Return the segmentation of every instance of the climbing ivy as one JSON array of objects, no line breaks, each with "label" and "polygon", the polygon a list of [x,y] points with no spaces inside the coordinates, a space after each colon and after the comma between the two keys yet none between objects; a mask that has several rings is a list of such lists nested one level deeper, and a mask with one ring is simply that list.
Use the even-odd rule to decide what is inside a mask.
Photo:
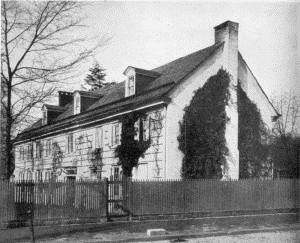
[{"label": "climbing ivy", "polygon": [[55,178],[56,177],[58,173],[57,169],[61,167],[63,155],[63,153],[57,141],[53,141],[52,146],[52,164],[53,178]]},{"label": "climbing ivy", "polygon": [[96,171],[98,179],[101,179],[101,171],[103,167],[102,154],[102,150],[101,148],[97,148],[93,149],[91,148],[88,152],[88,156],[91,163],[92,168],[91,169]]},{"label": "climbing ivy", "polygon": [[239,116],[238,133],[239,165],[239,177],[242,178],[263,177],[264,166],[266,166],[268,155],[268,146],[264,138],[266,138],[268,134],[267,130],[263,121],[261,117],[261,114],[255,103],[251,101],[241,87],[239,82],[238,89],[238,114]]},{"label": "climbing ivy", "polygon": [[138,120],[143,118],[143,115],[138,113],[131,113],[121,118],[122,125],[121,144],[117,147],[115,151],[115,155],[119,158],[119,163],[122,167],[123,175],[130,177],[132,176],[132,169],[138,165],[139,158],[143,156],[145,151],[149,148],[150,144],[150,139],[147,141],[143,141],[141,138],[140,141],[134,139],[137,132],[135,128],[135,124]]},{"label": "climbing ivy", "polygon": [[184,179],[218,178],[222,177],[221,165],[225,165],[225,157],[228,153],[228,149],[226,145],[225,134],[225,127],[229,119],[226,115],[225,108],[230,98],[229,88],[230,78],[229,74],[225,70],[220,69],[217,74],[209,78],[207,82],[200,88],[196,91],[189,105],[184,110],[184,114],[182,123],[180,123],[180,135],[178,136],[179,148],[183,152],[182,175]]}]

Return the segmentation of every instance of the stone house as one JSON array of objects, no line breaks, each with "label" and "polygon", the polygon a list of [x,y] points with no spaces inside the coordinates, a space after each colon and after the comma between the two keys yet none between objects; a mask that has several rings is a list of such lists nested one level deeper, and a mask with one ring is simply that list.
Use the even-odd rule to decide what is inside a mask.
[{"label": "stone house", "polygon": [[[125,81],[108,85],[100,89],[88,92],[84,91],[67,92],[59,91],[59,101],[57,106],[45,104],[42,108],[43,117],[19,135],[15,143],[16,168],[14,173],[16,179],[41,179],[46,180],[54,175],[59,179],[75,179],[117,178],[121,175],[122,171],[114,152],[115,148],[120,144],[122,127],[120,120],[124,115],[136,112],[145,114],[136,124],[136,139],[150,140],[151,144],[133,171],[133,179],[181,179],[182,154],[178,148],[179,123],[183,117],[183,109],[190,103],[195,90],[203,86],[205,82],[221,68],[227,70],[231,76],[230,92],[231,96],[231,103],[225,108],[230,121],[226,126],[225,136],[229,152],[225,172],[227,178],[238,179],[239,173],[238,129],[237,96],[236,87],[239,81],[242,88],[261,111],[262,117],[266,125],[271,129],[273,125],[272,118],[279,116],[259,84],[238,49],[238,23],[227,21],[215,27],[215,43],[208,47],[151,70],[147,70],[130,66],[124,71]],[[95,163],[97,155],[101,157],[101,163]]]}]

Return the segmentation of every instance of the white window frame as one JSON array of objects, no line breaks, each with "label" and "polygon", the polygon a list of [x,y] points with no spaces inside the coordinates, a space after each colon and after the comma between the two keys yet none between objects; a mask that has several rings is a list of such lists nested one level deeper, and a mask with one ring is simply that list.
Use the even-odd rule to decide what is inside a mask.
[{"label": "white window frame", "polygon": [[37,182],[42,181],[43,177],[43,171],[41,170],[37,170],[35,173],[35,179]]},{"label": "white window frame", "polygon": [[95,136],[95,146],[93,147],[98,148],[103,148],[104,146],[104,137],[103,133],[104,133],[102,125],[101,127],[97,127],[96,129]]},{"label": "white window frame", "polygon": [[36,144],[36,154],[35,152],[36,158],[41,159],[43,156],[43,152],[42,154],[43,150],[42,152],[43,148],[42,150],[42,141],[37,141]]},{"label": "white window frame", "polygon": [[50,169],[47,169],[45,172],[45,179],[43,180],[48,181],[50,180],[52,176],[51,177],[52,174]]},{"label": "white window frame", "polygon": [[[67,136],[67,145],[66,143],[67,149],[67,153],[69,154],[74,152],[74,133],[69,133]],[[71,138],[73,139],[70,139]]]},{"label": "white window frame", "polygon": [[21,145],[20,150],[19,154],[20,152],[19,156],[19,160],[22,160],[20,161],[24,160],[24,147],[22,146]]},{"label": "white window frame", "polygon": [[112,146],[116,146],[120,144],[120,124],[118,123],[114,124],[112,126],[111,142]]},{"label": "white window frame", "polygon": [[52,146],[51,148],[52,143],[51,139],[47,139],[46,142],[46,152],[45,156],[47,157],[51,156],[51,150]]},{"label": "white window frame", "polygon": [[27,147],[27,159],[32,159],[33,147],[32,143],[31,145],[30,143]]},{"label": "white window frame", "polygon": [[135,77],[136,76],[132,75],[128,77],[127,89],[128,93],[127,91],[128,96],[134,95],[135,93]]},{"label": "white window frame", "polygon": [[32,180],[32,171],[27,171],[27,180]]},{"label": "white window frame", "polygon": [[19,180],[24,180],[24,172],[19,172]]}]

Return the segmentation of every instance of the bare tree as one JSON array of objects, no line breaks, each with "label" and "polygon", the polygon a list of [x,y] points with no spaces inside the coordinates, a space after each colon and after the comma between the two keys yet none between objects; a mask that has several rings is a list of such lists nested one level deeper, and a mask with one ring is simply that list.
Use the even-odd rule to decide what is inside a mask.
[{"label": "bare tree", "polygon": [[300,178],[300,97],[298,97],[292,93],[285,93],[280,96],[272,99],[276,109],[282,115],[276,122],[275,126],[273,130],[273,140],[271,152],[273,162],[276,175],[281,177]]},{"label": "bare tree", "polygon": [[6,178],[8,179],[12,170],[11,166],[12,162],[12,136],[15,132],[16,127],[25,122],[31,122],[34,118],[29,115],[31,110],[38,105],[50,99],[57,88],[63,83],[69,82],[73,78],[80,74],[80,70],[79,65],[85,60],[94,54],[101,47],[108,44],[109,38],[102,37],[101,39],[93,43],[92,47],[85,47],[86,41],[92,39],[83,37],[80,28],[84,27],[82,24],[84,19],[80,12],[85,4],[81,2],[59,1],[40,1],[36,2],[22,1],[3,1],[1,11],[1,82],[3,82],[1,96],[2,117],[6,118],[6,137],[7,165],[7,173]]},{"label": "bare tree", "polygon": [[281,115],[280,119],[277,120],[275,126],[273,130],[276,136],[284,136],[288,135],[295,136],[299,136],[300,134],[300,97],[298,97],[294,94],[290,92],[291,93],[285,93],[279,96],[272,99],[272,102],[277,110]]}]

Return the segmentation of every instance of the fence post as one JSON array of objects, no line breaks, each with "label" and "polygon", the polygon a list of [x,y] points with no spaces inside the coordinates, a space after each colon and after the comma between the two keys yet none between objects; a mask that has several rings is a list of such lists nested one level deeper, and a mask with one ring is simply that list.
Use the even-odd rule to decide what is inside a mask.
[{"label": "fence post", "polygon": [[107,221],[110,221],[109,214],[109,182],[108,178],[105,178],[105,189],[106,193],[105,191],[106,199],[106,215]]},{"label": "fence post", "polygon": [[30,226],[30,237],[31,243],[35,243],[34,227],[33,223],[34,215],[34,185],[33,181],[29,181],[29,183],[27,184],[29,187],[30,199],[28,201],[30,206],[28,214],[29,214]]},{"label": "fence post", "polygon": [[131,205],[131,194],[132,196],[131,189],[131,182],[132,178],[130,177],[126,177],[126,196],[125,201],[126,199],[125,203],[127,211],[128,209],[128,213],[127,220],[130,221],[131,221],[132,216]]}]

